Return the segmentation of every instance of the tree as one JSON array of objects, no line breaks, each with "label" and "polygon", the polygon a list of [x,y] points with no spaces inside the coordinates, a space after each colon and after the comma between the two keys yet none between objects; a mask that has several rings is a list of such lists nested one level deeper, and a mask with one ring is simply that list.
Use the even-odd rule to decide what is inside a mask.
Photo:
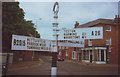
[{"label": "tree", "polygon": [[19,7],[19,2],[3,2],[2,5],[2,46],[4,53],[5,51],[9,51],[11,50],[11,46],[12,34],[21,35],[29,36],[29,34],[33,34],[31,35],[35,36],[35,32],[38,34],[36,34],[40,39],[40,36],[36,30],[36,28],[34,28],[34,23],[31,22],[33,21],[26,21],[24,18],[24,14],[25,14],[22,8]]}]

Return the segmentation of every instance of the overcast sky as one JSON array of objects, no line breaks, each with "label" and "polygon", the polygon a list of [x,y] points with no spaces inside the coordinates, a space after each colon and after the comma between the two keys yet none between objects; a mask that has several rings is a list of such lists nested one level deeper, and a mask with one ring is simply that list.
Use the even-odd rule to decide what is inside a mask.
[{"label": "overcast sky", "polygon": [[[64,27],[69,28],[74,28],[75,21],[77,21],[81,24],[87,23],[87,22],[95,20],[101,18],[110,19],[114,19],[115,15],[118,14],[118,2],[59,2],[59,8],[58,19],[59,27],[62,28]],[[25,19],[30,20],[34,21],[32,22],[38,25],[37,28],[37,29],[41,36],[41,38],[47,39],[51,39],[52,37],[52,24],[54,21],[53,16],[54,16],[53,12],[53,8],[54,2],[20,2],[20,7],[24,10],[25,14]],[[38,19],[43,18],[40,20]]]}]

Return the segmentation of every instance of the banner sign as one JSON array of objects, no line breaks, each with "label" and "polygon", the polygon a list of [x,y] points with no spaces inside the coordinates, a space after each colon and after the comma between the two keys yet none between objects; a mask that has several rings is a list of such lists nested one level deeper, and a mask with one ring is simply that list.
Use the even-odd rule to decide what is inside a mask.
[{"label": "banner sign", "polygon": [[[14,50],[23,50],[38,51],[47,51],[56,52],[57,50],[57,44],[55,40],[49,40],[38,38],[31,37],[25,36],[16,35],[12,35],[12,44],[11,49]],[[58,46],[74,47],[84,47],[84,40],[77,40],[79,41],[71,40],[59,40],[58,42]]]},{"label": "banner sign", "polygon": [[47,40],[38,38],[30,37],[26,36],[12,35],[12,45],[11,49],[14,50],[24,50],[37,51],[51,51],[55,52],[57,48],[55,43],[54,42],[53,44],[51,40]]},{"label": "banner sign", "polygon": [[63,29],[59,31],[59,40],[73,40],[86,39],[103,39],[103,27],[92,27],[88,28],[82,28],[68,29]]}]

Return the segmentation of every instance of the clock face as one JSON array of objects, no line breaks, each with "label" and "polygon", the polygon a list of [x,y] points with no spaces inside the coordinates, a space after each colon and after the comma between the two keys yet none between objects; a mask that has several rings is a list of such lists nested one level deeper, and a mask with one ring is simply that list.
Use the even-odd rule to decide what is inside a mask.
[{"label": "clock face", "polygon": [[54,14],[57,15],[59,10],[59,5],[57,1],[54,5],[53,10]]}]

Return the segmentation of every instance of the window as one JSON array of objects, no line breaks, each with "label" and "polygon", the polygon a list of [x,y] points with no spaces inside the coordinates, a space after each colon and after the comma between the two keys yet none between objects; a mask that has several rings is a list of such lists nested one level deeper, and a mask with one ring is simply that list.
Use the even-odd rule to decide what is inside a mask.
[{"label": "window", "polygon": [[83,60],[85,60],[85,54],[86,56],[85,52],[87,51],[83,50]]},{"label": "window", "polygon": [[111,42],[111,38],[106,38],[106,45],[111,45],[112,43]]},{"label": "window", "polygon": [[111,52],[111,47],[109,47],[109,52]]},{"label": "window", "polygon": [[74,50],[72,53],[72,59],[76,59],[76,52]]},{"label": "window", "polygon": [[69,48],[65,46],[64,49],[68,49]]},{"label": "window", "polygon": [[76,51],[79,51],[79,48],[76,48]]},{"label": "window", "polygon": [[68,56],[68,52],[66,50],[66,56]]},{"label": "window", "polygon": [[61,48],[61,46],[58,46],[59,51]]},{"label": "window", "polygon": [[79,51],[79,48],[75,47],[74,46],[74,51]]},{"label": "window", "polygon": [[64,48],[64,46],[60,46],[62,47],[63,50]]},{"label": "window", "polygon": [[85,60],[89,60],[89,51],[87,51],[89,50],[85,51],[85,57],[86,55]]},{"label": "window", "polygon": [[59,55],[61,55],[61,52],[59,52]]},{"label": "window", "polygon": [[111,31],[111,26],[110,25],[106,25],[106,31]]},{"label": "window", "polygon": [[76,51],[76,47],[74,47],[74,51]]},{"label": "window", "polygon": [[92,41],[93,40],[89,39],[89,46],[92,46]]}]

